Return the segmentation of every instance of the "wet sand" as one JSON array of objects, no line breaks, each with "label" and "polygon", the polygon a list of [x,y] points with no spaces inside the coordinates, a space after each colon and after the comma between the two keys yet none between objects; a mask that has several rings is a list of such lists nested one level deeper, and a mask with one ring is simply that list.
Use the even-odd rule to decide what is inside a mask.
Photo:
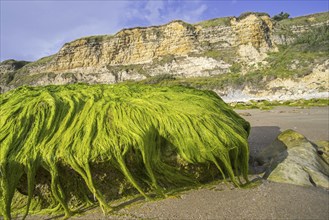
[{"label": "wet sand", "polygon": [[314,107],[310,108],[290,107],[286,107],[280,106],[273,109],[264,111],[259,109],[241,110],[236,110],[243,118],[250,122],[252,129],[249,137],[250,153],[253,155],[258,152],[261,147],[267,146],[283,131],[287,129],[292,129],[306,136],[310,141],[315,142],[322,140],[329,140],[329,107]]},{"label": "wet sand", "polygon": [[205,188],[186,192],[174,197],[152,202],[139,202],[128,208],[119,211],[113,215],[104,217],[99,211],[93,213],[89,213],[81,217],[75,217],[71,219],[328,219],[329,207],[329,195],[327,191],[317,188],[307,188],[285,184],[271,183],[265,181],[262,185],[252,189],[232,189],[222,184],[218,184],[213,188]]},{"label": "wet sand", "polygon": [[[259,180],[263,183],[254,188],[246,189],[239,189],[234,187],[229,184],[219,183],[198,189],[190,190],[168,198],[154,201],[146,201],[142,198],[128,201],[129,205],[105,217],[99,208],[92,209],[86,212],[81,216],[72,217],[72,219],[329,219],[329,191],[321,188],[311,187],[303,187],[287,184],[282,184]],[[252,155],[256,153],[262,146],[266,146],[272,142],[280,132],[286,129],[293,129],[303,134],[310,140],[314,142],[321,140],[329,140],[328,128],[329,124],[329,108],[327,107],[305,109],[289,107],[278,107],[268,111],[254,110],[237,110],[238,113],[251,123],[252,128],[249,140]],[[27,219],[57,219],[62,217],[31,216]],[[250,179],[254,179],[258,176],[250,176]]]}]

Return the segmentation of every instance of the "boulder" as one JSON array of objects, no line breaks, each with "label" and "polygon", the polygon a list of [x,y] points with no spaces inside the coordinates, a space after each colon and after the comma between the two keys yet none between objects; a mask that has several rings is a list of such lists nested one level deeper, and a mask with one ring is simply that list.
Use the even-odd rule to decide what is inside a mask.
[{"label": "boulder", "polygon": [[317,142],[316,143],[317,146],[318,152],[329,165],[329,141],[319,141]]},{"label": "boulder", "polygon": [[283,131],[272,144],[265,148],[257,155],[255,159],[265,170],[264,178],[275,182],[288,183],[305,186],[319,186],[329,189],[329,166],[324,155],[328,155],[328,152],[324,152],[326,147],[318,147],[312,143],[304,136],[292,130]]},{"label": "boulder", "polygon": [[112,210],[110,201],[139,193],[148,199],[153,193],[160,197],[177,188],[195,186],[216,179],[230,178],[233,183],[238,186],[242,184],[237,175],[242,175],[245,182],[248,182],[248,165],[249,149],[247,140],[250,128],[250,124],[232,110],[221,98],[211,91],[203,91],[185,87],[172,87],[144,85],[130,83],[113,85],[92,85],[76,84],[63,86],[23,87],[0,95],[0,147],[0,215],[6,220],[11,218],[11,213],[20,213],[20,207],[24,205],[26,214],[31,209],[34,213],[38,212],[49,213],[55,207],[62,207],[61,212],[65,213],[65,218],[70,216],[75,211],[97,203],[104,212]]}]

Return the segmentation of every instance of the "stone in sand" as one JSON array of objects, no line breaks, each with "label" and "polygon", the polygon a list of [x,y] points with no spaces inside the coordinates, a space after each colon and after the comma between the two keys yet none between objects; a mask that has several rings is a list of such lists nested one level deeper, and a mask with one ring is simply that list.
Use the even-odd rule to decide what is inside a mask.
[{"label": "stone in sand", "polygon": [[286,130],[279,135],[276,141],[262,151],[255,159],[267,168],[264,177],[275,182],[288,183],[305,186],[320,186],[325,188],[329,188],[329,165],[319,153],[315,146],[304,136],[292,130]]}]

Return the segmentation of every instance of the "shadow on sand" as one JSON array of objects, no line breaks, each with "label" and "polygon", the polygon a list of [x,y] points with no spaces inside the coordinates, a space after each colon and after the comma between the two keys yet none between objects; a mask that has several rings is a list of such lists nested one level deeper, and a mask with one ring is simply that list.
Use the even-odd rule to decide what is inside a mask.
[{"label": "shadow on sand", "polygon": [[274,126],[255,126],[257,127],[252,127],[251,130],[248,140],[250,148],[250,154],[251,156],[255,156],[261,149],[271,144],[277,137],[281,132],[280,127]]}]

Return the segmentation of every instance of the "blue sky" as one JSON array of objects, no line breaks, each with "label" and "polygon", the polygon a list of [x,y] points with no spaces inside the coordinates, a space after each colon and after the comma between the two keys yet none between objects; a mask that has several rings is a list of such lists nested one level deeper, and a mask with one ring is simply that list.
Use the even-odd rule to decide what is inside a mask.
[{"label": "blue sky", "polygon": [[60,0],[53,1],[47,0],[1,0],[0,17],[1,27],[0,44],[0,60],[12,59],[33,61],[45,56],[56,53],[64,43],[85,36],[104,34],[113,34],[123,28],[139,26],[144,26],[164,24],[172,20],[180,19],[190,23],[193,23],[207,19],[228,16],[237,16],[246,11],[267,12],[272,16],[282,11],[287,12],[293,17],[320,12],[324,12],[329,10],[328,0],[220,0],[151,0],[147,1],[133,0],[128,1],[120,0],[104,0],[100,1],[84,0],[74,0],[70,1]]}]

